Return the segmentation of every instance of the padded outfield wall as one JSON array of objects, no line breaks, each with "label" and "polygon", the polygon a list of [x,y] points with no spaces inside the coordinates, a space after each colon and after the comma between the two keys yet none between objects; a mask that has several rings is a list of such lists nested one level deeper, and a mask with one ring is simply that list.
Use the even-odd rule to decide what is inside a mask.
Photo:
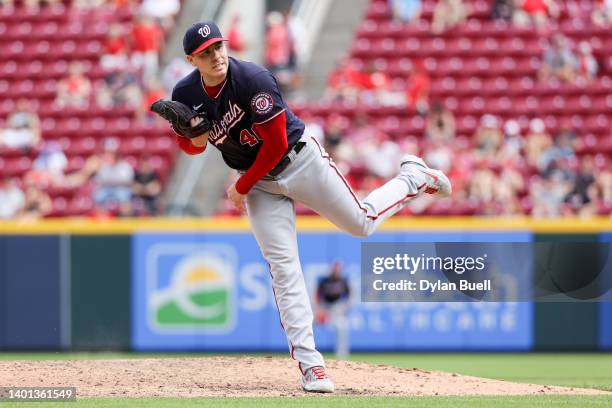
[{"label": "padded outfield wall", "polygon": [[[177,220],[159,219],[150,221],[134,220],[99,221],[91,220],[53,220],[36,223],[9,222],[0,225],[0,349],[183,351],[286,351],[286,340],[280,326],[268,269],[244,219]],[[298,219],[300,255],[307,285],[312,294],[319,278],[325,275],[331,260],[342,259],[355,296],[350,317],[352,349],[357,351],[440,350],[585,350],[612,349],[612,303],[359,303],[361,242],[480,242],[611,241],[612,222],[608,219],[585,221],[562,220],[537,222],[532,220],[396,218],[386,222],[378,233],[367,239],[354,238],[339,232],[324,220],[306,217]],[[323,350],[332,350],[334,334],[328,327],[315,327],[318,344]],[[203,313],[197,305],[216,306],[214,315]]]}]

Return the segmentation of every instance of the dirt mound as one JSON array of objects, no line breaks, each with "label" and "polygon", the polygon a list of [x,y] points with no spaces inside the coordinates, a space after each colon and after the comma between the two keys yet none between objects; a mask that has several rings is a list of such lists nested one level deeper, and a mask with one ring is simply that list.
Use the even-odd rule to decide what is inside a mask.
[{"label": "dirt mound", "polygon": [[[81,397],[87,396],[108,397],[114,396],[139,397],[249,396],[253,397],[305,395],[298,384],[299,374],[296,363],[287,359],[267,357],[233,357],[167,358],[151,359],[40,361],[0,361],[0,386],[73,386],[77,388],[77,395]],[[502,395],[577,394],[581,395],[610,394],[603,391],[516,383],[445,373],[352,362],[329,361],[327,370],[337,387],[336,395],[370,395],[391,396],[440,395]]]}]

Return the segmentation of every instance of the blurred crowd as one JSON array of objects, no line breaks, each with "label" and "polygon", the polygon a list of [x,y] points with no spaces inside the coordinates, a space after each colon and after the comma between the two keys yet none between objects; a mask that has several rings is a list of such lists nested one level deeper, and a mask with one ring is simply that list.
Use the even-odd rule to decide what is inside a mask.
[{"label": "blurred crowd", "polygon": [[6,177],[0,180],[0,218],[38,218],[51,215],[53,208],[49,192],[54,192],[61,195],[62,191],[77,189],[83,200],[92,200],[94,208],[94,215],[98,217],[156,215],[160,208],[160,196],[162,189],[160,177],[153,164],[151,157],[144,156],[136,163],[131,162],[122,157],[118,148],[120,143],[115,139],[109,138],[104,140],[102,151],[91,156],[76,170],[68,172],[68,160],[59,143],[55,141],[44,142],[31,167],[22,178],[14,177]]},{"label": "blurred crowd", "polygon": [[[552,133],[547,129],[543,118],[501,118],[484,113],[472,135],[456,134],[454,113],[441,102],[430,98],[433,82],[423,60],[415,59],[405,67],[405,79],[398,81],[373,63],[343,56],[330,76],[324,100],[328,103],[359,107],[376,106],[405,108],[407,119],[417,113],[425,123],[423,137],[407,134],[400,137],[386,133],[380,119],[359,112],[351,121],[338,113],[318,118],[306,112],[303,116],[311,133],[322,141],[338,165],[363,195],[395,175],[400,156],[406,153],[419,154],[433,167],[441,169],[449,174],[454,186],[453,198],[438,201],[424,199],[417,202],[404,211],[410,213],[473,215],[516,215],[527,214],[538,217],[609,215],[612,211],[612,172],[607,155],[584,150],[584,139],[577,129],[561,128]],[[588,41],[573,43],[562,33],[551,30],[549,22],[559,17],[560,6],[556,0],[497,0],[492,3],[490,19],[504,19],[518,27],[533,26],[545,40],[536,81],[585,85],[597,78],[600,66]],[[470,3],[459,0],[437,0],[429,25],[432,35],[438,35],[466,22],[470,14]],[[391,18],[404,24],[421,24],[422,2],[418,0],[389,0]],[[593,25],[609,24],[612,1],[597,1],[591,15]]]},{"label": "blurred crowd", "polygon": [[591,216],[612,212],[612,170],[605,155],[577,155],[580,141],[575,132],[569,129],[562,129],[552,135],[541,118],[532,118],[524,129],[515,118],[504,121],[490,114],[483,115],[472,137],[456,136],[454,114],[436,101],[426,115],[424,138],[405,137],[395,141],[381,130],[367,114],[361,112],[349,127],[340,116],[332,115],[326,123],[321,123],[309,115],[305,116],[310,133],[321,140],[337,165],[363,196],[397,173],[397,167],[402,155],[408,153],[421,155],[430,166],[440,169],[449,175],[454,185],[453,197],[443,200],[421,199],[405,211],[411,213],[511,216],[529,214],[535,217]]},{"label": "blurred crowd", "polygon": [[[498,117],[483,112],[473,134],[458,133],[454,109],[432,96],[434,81],[425,60],[415,58],[403,67],[403,77],[399,81],[373,61],[362,61],[343,56],[330,76],[323,102],[361,107],[378,106],[394,108],[404,112],[405,119],[422,121],[423,134],[389,134],[381,124],[383,119],[366,114],[367,109],[351,113],[352,119],[336,114],[315,117],[307,109],[300,113],[310,132],[324,144],[339,167],[360,193],[364,194],[396,174],[400,155],[410,153],[422,155],[430,165],[448,172],[454,184],[454,196],[444,200],[420,199],[403,211],[436,215],[456,214],[509,215],[528,214],[538,217],[609,215],[612,209],[612,175],[607,154],[584,148],[585,139],[579,128],[556,128],[552,133],[543,117]],[[67,157],[62,144],[55,140],[45,140],[39,117],[30,100],[23,98],[16,101],[14,110],[0,123],[0,153],[0,157],[32,157],[31,166],[18,177],[10,175],[0,180],[0,218],[34,218],[53,215],[57,205],[53,198],[75,189],[94,216],[135,216],[161,214],[164,206],[161,197],[163,185],[155,158],[142,154],[137,158],[123,155],[118,138],[110,137],[100,141],[97,152],[76,162]],[[66,76],[58,81],[54,104],[57,109],[80,109],[94,106],[103,109],[122,109],[133,113],[134,120],[146,123],[158,120],[147,109],[152,102],[166,95],[177,80],[194,68],[178,57],[160,72],[159,55],[163,49],[167,30],[172,26],[180,5],[180,0],[28,0],[20,1],[0,0],[0,8],[23,7],[31,9],[68,7],[85,12],[97,8],[116,10],[127,8],[134,11],[128,21],[118,20],[109,24],[99,61],[103,76],[94,78],[86,70],[86,65],[77,60],[70,62]],[[490,0],[490,18],[520,27],[532,28],[542,40],[541,62],[532,80],[566,86],[589,84],[601,75],[603,61],[596,59],[591,41],[574,41],[553,28],[564,10],[559,0]],[[267,14],[263,62],[275,75],[288,98],[302,86],[299,71],[303,26],[286,12],[273,10]],[[392,20],[403,25],[426,23],[431,36],[444,36],[466,23],[474,12],[474,3],[462,0],[436,0],[430,17],[424,21],[422,0],[387,0]],[[240,17],[235,16],[225,31],[230,53],[241,58],[249,49],[250,43],[240,30]],[[588,17],[593,28],[612,24],[612,0],[596,0]],[[224,201],[219,212],[232,212]]]},{"label": "blurred crowd", "polygon": [[[41,121],[28,98],[18,100],[13,111],[4,121],[0,121],[0,151],[9,156],[22,155],[34,157],[31,167],[19,177],[8,176],[0,180],[0,218],[37,218],[52,214],[54,210],[49,192],[61,196],[63,191],[78,191],[91,214],[97,216],[146,216],[160,214],[161,179],[154,163],[154,158],[142,155],[137,159],[126,160],[120,155],[118,139],[108,138],[100,143],[100,152],[92,155],[77,166],[70,166],[61,143],[55,140],[44,140],[41,134]],[[70,62],[66,76],[57,82],[54,104],[57,109],[85,109],[93,107],[104,109],[121,109],[133,113],[133,121],[157,121],[149,111],[150,103],[168,94],[162,80],[174,81],[188,70],[183,64],[171,64],[164,73],[159,71],[159,55],[164,46],[165,36],[180,9],[180,0],[73,0],[68,2],[60,0],[0,0],[0,6],[4,11],[19,7],[34,11],[44,8],[86,12],[97,9],[115,11],[129,9],[132,16],[131,22],[118,20],[110,24],[102,46],[99,64],[104,74],[101,79],[93,80],[80,60]]]}]

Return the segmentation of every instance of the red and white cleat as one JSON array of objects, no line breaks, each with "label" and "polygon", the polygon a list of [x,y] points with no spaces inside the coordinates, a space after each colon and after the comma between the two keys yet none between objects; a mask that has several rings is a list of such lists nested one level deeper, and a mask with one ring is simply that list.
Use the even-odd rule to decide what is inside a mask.
[{"label": "red and white cleat", "polygon": [[418,179],[423,181],[425,183],[424,192],[430,194],[439,194],[444,197],[452,195],[452,186],[447,176],[442,171],[429,168],[421,158],[413,155],[406,155],[402,157],[400,166],[401,172],[405,174],[410,173],[419,175]]},{"label": "red and white cleat", "polygon": [[316,366],[310,368],[306,370],[301,379],[301,384],[304,390],[310,392],[333,393],[335,389],[333,382],[326,376],[324,367],[320,366]]}]

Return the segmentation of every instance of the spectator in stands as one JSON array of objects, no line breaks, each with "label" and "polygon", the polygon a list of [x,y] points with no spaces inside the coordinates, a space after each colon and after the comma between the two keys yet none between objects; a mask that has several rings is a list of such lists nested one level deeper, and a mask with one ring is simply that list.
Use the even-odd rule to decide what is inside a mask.
[{"label": "spectator in stands", "polygon": [[431,86],[431,81],[424,64],[422,60],[418,59],[414,61],[406,86],[406,104],[410,113],[414,110],[421,115],[425,115],[429,107],[429,94]]},{"label": "spectator in stands", "polygon": [[18,100],[14,111],[9,116],[6,122],[6,127],[0,130],[0,147],[4,147],[12,149],[31,149],[39,144],[41,139],[40,122],[38,115],[34,112],[29,101],[23,98]]},{"label": "spectator in stands", "polygon": [[174,25],[174,20],[180,9],[181,5],[180,0],[143,0],[139,10],[141,14],[155,19],[165,31],[169,29]]},{"label": "spectator in stands", "polygon": [[48,194],[34,185],[26,185],[26,188],[24,204],[18,217],[26,219],[38,219],[46,216],[52,211],[52,202]]},{"label": "spectator in stands", "polygon": [[525,140],[525,152],[527,161],[530,166],[536,168],[540,157],[544,151],[552,145],[552,139],[546,130],[543,120],[539,118],[535,118],[530,121],[528,133]]},{"label": "spectator in stands", "polygon": [[521,160],[521,156],[523,149],[524,142],[522,137],[519,123],[516,120],[512,119],[506,122],[504,126],[503,143],[497,155],[497,162],[503,165],[507,163],[519,164]]},{"label": "spectator in stands", "polygon": [[124,70],[129,66],[129,52],[130,52],[128,39],[121,24],[117,23],[110,24],[108,35],[104,42],[104,53],[101,57],[100,61],[102,68],[108,71]]},{"label": "spectator in stands", "polygon": [[543,29],[547,24],[549,17],[556,19],[559,17],[560,11],[556,0],[518,0],[519,6],[515,11],[513,20],[516,24],[521,26],[532,25],[539,29]]},{"label": "spectator in stands", "polygon": [[440,34],[466,21],[469,13],[468,6],[461,0],[438,0],[434,10],[433,19],[431,29],[434,34]]},{"label": "spectator in stands", "polygon": [[573,186],[564,200],[567,203],[572,206],[575,211],[579,211],[579,208],[585,204],[591,201],[589,190],[595,183],[595,179],[594,175],[595,171],[594,161],[592,156],[586,156],[581,159],[580,167],[577,172],[573,176]]},{"label": "spectator in stands", "polygon": [[372,138],[361,145],[359,152],[367,169],[370,173],[380,178],[387,179],[397,172],[397,165],[404,153],[399,148],[398,144],[391,140],[387,134],[379,132],[377,139]]},{"label": "spectator in stands", "polygon": [[94,183],[93,198],[96,204],[98,211],[102,212],[112,210],[113,206],[118,205],[119,213],[123,215],[128,215],[131,211],[132,185],[134,178],[134,171],[130,164],[119,156],[118,147],[118,142],[112,139],[107,139],[104,143],[104,149],[101,155],[90,158],[93,163],[95,174],[93,178]]},{"label": "spectator in stands", "polygon": [[522,209],[518,201],[519,193],[520,191],[524,190],[524,180],[522,176],[518,171],[516,167],[510,166],[504,166],[501,170],[494,188],[495,188],[494,194],[495,200],[498,205],[497,213],[500,215],[518,215],[522,213]]},{"label": "spectator in stands", "polygon": [[592,13],[592,20],[595,25],[602,26],[606,26],[612,23],[612,0],[596,0],[595,3],[596,3]]},{"label": "spectator in stands", "polygon": [[482,159],[477,162],[477,166],[472,175],[469,182],[468,193],[468,199],[477,201],[482,205],[491,204],[495,198],[494,194],[496,189],[497,178],[494,172],[491,170],[489,161],[485,159]]},{"label": "spectator in stands", "polygon": [[589,82],[594,79],[597,74],[598,70],[598,64],[595,58],[592,53],[591,45],[586,41],[582,41],[579,45],[579,50],[577,66],[578,65],[577,79],[582,82]]},{"label": "spectator in stands", "polygon": [[494,160],[496,155],[502,144],[503,140],[503,134],[500,128],[500,123],[498,118],[490,114],[486,114],[481,117],[479,128],[478,126],[472,138],[474,147],[475,147],[477,155],[483,159]]},{"label": "spectator in stands", "polygon": [[20,212],[25,202],[25,196],[18,184],[18,179],[14,178],[5,178],[0,180],[0,219],[8,219],[15,218]]},{"label": "spectator in stands", "polygon": [[344,133],[340,124],[340,119],[333,115],[329,118],[326,131],[324,137],[324,147],[325,149],[333,160],[338,162],[340,159],[336,153],[339,146],[342,142],[345,137]]},{"label": "spectator in stands", "polygon": [[96,101],[98,105],[104,108],[109,109],[121,107],[127,107],[133,109],[140,109],[142,102],[142,91],[137,76],[130,70],[118,70],[108,74],[103,81],[99,85],[96,94]]},{"label": "spectator in stands", "polygon": [[58,142],[54,141],[48,141],[44,143],[39,154],[34,161],[31,170],[26,174],[25,179],[28,184],[40,188],[47,188],[51,186],[60,186],[64,184],[64,173],[68,164],[67,158]]},{"label": "spectator in stands", "polygon": [[574,146],[577,138],[576,134],[572,131],[568,129],[562,129],[556,137],[553,144],[543,151],[538,161],[538,168],[541,174],[546,174],[554,168],[558,166],[559,162],[576,157],[575,156],[575,150]]},{"label": "spectator in stands", "polygon": [[264,59],[265,65],[272,73],[276,75],[282,88],[286,88],[290,84],[292,77],[292,73],[290,65],[291,54],[293,51],[293,46],[288,26],[282,14],[277,11],[271,11],[267,17],[267,23],[268,25],[266,33]]},{"label": "spectator in stands", "polygon": [[492,8],[492,18],[502,20],[508,21],[512,21],[515,10],[515,6],[516,0],[494,0]]},{"label": "spectator in stands", "polygon": [[358,100],[360,88],[360,84],[362,80],[362,74],[356,62],[347,58],[341,58],[336,69],[331,73],[328,82],[327,93],[326,98],[332,101],[348,101],[357,102]]},{"label": "spectator in stands", "polygon": [[389,0],[389,4],[394,20],[398,21],[405,22],[405,23],[418,20],[420,17],[422,5],[422,0]]},{"label": "spectator in stands", "polygon": [[156,215],[158,211],[158,201],[162,190],[161,181],[158,172],[153,168],[151,157],[145,157],[141,159],[134,175],[134,179],[132,185],[132,193],[134,200],[134,207],[137,209],[143,208],[146,215]]},{"label": "spectator in stands", "polygon": [[425,150],[425,153],[423,157],[429,165],[434,166],[448,174],[451,170],[454,153],[452,148],[449,143],[439,139],[433,139],[429,144]]},{"label": "spectator in stands", "polygon": [[612,210],[612,172],[609,168],[605,168],[598,173],[596,177],[596,184],[599,192],[602,209],[602,213],[609,215]]},{"label": "spectator in stands", "polygon": [[232,18],[230,25],[227,31],[228,47],[229,51],[234,55],[240,56],[246,49],[246,43],[243,37],[242,33],[240,29],[240,14],[236,13]]},{"label": "spectator in stands", "polygon": [[569,179],[561,172],[557,171],[550,174],[548,177],[535,179],[529,190],[531,198],[534,204],[532,212],[533,216],[538,218],[549,217],[558,217],[561,213],[561,208],[566,196],[570,192],[572,185]]},{"label": "spectator in stands", "polygon": [[163,46],[164,40],[164,33],[161,26],[151,17],[144,15],[137,15],[134,20],[131,36],[132,62],[134,66],[142,71],[142,76],[144,80],[149,80],[155,77],[157,73],[159,61],[159,54]]},{"label": "spectator in stands", "polygon": [[544,52],[543,61],[539,74],[540,80],[547,80],[554,78],[569,82],[574,80],[576,76],[577,65],[577,61],[575,56],[572,52],[568,41],[564,35],[559,33],[554,36],[550,45]]},{"label": "spectator in stands", "polygon": [[455,120],[453,115],[441,102],[435,102],[427,116],[426,122],[425,133],[427,138],[433,141],[442,141],[447,143],[453,140],[455,136]]},{"label": "spectator in stands", "polygon": [[265,53],[264,57],[266,67],[273,72],[288,68],[292,45],[288,27],[285,22],[281,13],[277,11],[271,11],[267,17],[267,26],[265,44]]},{"label": "spectator in stands", "polygon": [[360,75],[361,80],[359,84],[360,90],[360,101],[365,104],[370,105],[375,104],[388,105],[393,104],[393,96],[390,88],[391,80],[387,74],[378,70],[372,61],[366,65],[365,69]]},{"label": "spectator in stands", "polygon": [[83,70],[82,66],[79,62],[75,61],[70,64],[68,71],[68,76],[59,82],[57,88],[58,90],[55,102],[57,106],[61,108],[66,107],[84,107],[88,102],[91,92],[91,82],[87,77],[83,75]]},{"label": "spectator in stands", "polygon": [[152,79],[154,80],[149,81],[144,85],[142,101],[136,113],[137,117],[143,119],[154,121],[158,116],[151,112],[150,107],[154,102],[165,97],[166,95],[166,91],[160,81],[156,79]]}]

